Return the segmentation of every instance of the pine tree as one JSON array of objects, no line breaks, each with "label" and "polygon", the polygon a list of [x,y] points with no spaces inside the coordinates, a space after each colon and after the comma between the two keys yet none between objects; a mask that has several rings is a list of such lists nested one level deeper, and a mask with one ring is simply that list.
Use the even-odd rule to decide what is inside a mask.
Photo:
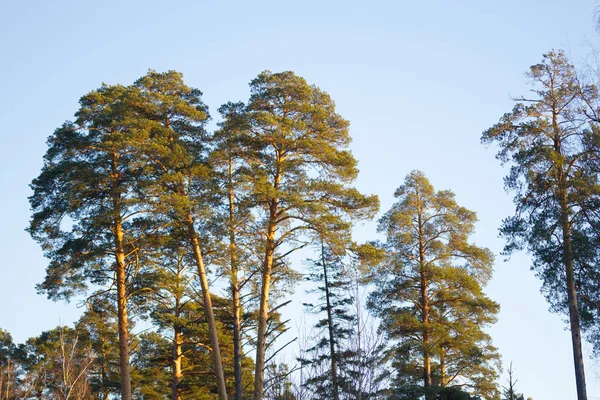
[{"label": "pine tree", "polygon": [[193,254],[198,276],[200,281],[204,310],[209,329],[214,370],[221,400],[227,400],[227,391],[218,338],[218,329],[214,314],[202,247],[202,238],[203,228],[210,219],[211,207],[214,203],[215,190],[206,161],[208,138],[204,127],[209,117],[207,108],[202,101],[200,90],[186,86],[180,73],[173,71],[162,73],[150,71],[145,77],[140,78],[135,84],[140,96],[131,103],[138,114],[138,129],[146,134],[145,139],[140,145],[143,153],[143,159],[148,162],[148,175],[152,177],[153,184],[147,188],[147,200],[152,206],[152,214],[156,219],[168,221],[185,232],[185,239]]},{"label": "pine tree", "polygon": [[313,239],[323,237],[331,244],[339,247],[348,235],[342,234],[350,229],[348,218],[365,217],[371,216],[377,208],[377,197],[363,195],[349,185],[357,175],[356,161],[346,148],[349,144],[348,122],[336,113],[333,102],[327,94],[291,72],[273,73],[265,71],[250,83],[251,97],[246,110],[251,138],[258,151],[250,175],[253,191],[252,198],[260,227],[263,257],[260,274],[260,295],[257,339],[254,400],[262,400],[264,388],[265,355],[267,344],[267,327],[269,319],[269,299],[273,276],[279,266],[285,266],[284,257]]},{"label": "pine tree", "polygon": [[131,400],[131,383],[129,365],[129,325],[127,284],[138,249],[139,234],[133,229],[132,221],[138,213],[140,203],[137,194],[143,181],[141,172],[143,168],[133,150],[138,139],[134,116],[126,105],[132,89],[119,86],[104,86],[81,98],[76,123],[67,122],[50,136],[42,172],[31,184],[34,193],[30,198],[33,215],[28,231],[41,245],[50,261],[45,280],[38,288],[54,299],[69,298],[76,294],[85,293],[89,283],[106,287],[115,284],[118,315],[120,360],[121,394],[123,400]]},{"label": "pine tree", "polygon": [[394,194],[398,200],[379,222],[379,231],[386,233],[387,240],[383,246],[387,253],[384,260],[373,272],[373,282],[376,287],[367,304],[382,319],[382,328],[393,344],[391,351],[394,366],[397,370],[396,387],[399,393],[405,392],[405,398],[419,397],[424,394],[427,399],[433,399],[436,392],[460,381],[460,385],[488,399],[496,398],[493,382],[497,376],[499,356],[482,328],[495,321],[499,306],[485,296],[481,288],[491,276],[493,256],[489,250],[469,243],[476,219],[475,214],[457,204],[451,191],[436,191],[421,172],[413,170]]},{"label": "pine tree", "polygon": [[543,282],[542,290],[554,310],[568,315],[573,351],[578,400],[587,400],[581,340],[580,312],[587,311],[586,317],[591,317],[590,311],[592,301],[582,307],[578,298],[580,292],[594,293],[599,283],[596,265],[598,258],[596,247],[589,239],[594,237],[598,219],[595,214],[598,191],[598,176],[588,161],[597,157],[598,152],[596,128],[589,126],[581,112],[581,95],[591,102],[597,96],[594,88],[579,83],[575,69],[562,51],[552,51],[544,55],[542,62],[531,67],[527,75],[534,85],[535,99],[520,99],[510,113],[505,114],[498,123],[483,133],[482,143],[496,143],[500,148],[497,158],[504,164],[511,164],[510,174],[505,178],[506,189],[515,192],[515,215],[504,220],[500,231],[507,241],[504,252],[508,254],[525,247],[533,257],[532,268]]},{"label": "pine tree", "polygon": [[19,389],[18,366],[15,360],[16,352],[17,349],[9,332],[2,329],[0,329],[0,399],[12,400],[16,400],[20,393]]},{"label": "pine tree", "polygon": [[[211,229],[224,245],[220,251],[222,255],[214,261],[221,263],[229,276],[229,284],[231,296],[231,311],[233,331],[235,399],[242,400],[243,390],[242,359],[244,355],[242,344],[244,334],[243,327],[249,323],[248,317],[252,312],[243,313],[242,298],[253,295],[248,284],[256,272],[257,256],[258,250],[255,244],[258,240],[255,228],[255,223],[249,204],[248,170],[254,156],[252,147],[248,139],[248,127],[244,103],[227,103],[218,109],[223,118],[218,130],[214,133],[211,139],[212,148],[209,157],[213,178],[218,181],[218,187],[220,191],[220,200],[216,208],[215,221]],[[249,298],[244,303],[250,304]]]}]

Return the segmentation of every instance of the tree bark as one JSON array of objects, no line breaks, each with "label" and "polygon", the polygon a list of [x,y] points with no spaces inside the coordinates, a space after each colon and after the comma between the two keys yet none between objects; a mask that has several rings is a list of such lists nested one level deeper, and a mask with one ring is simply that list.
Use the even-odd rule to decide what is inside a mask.
[{"label": "tree bark", "polygon": [[257,340],[255,375],[255,380],[253,400],[262,400],[263,397],[264,385],[265,354],[266,350],[266,335],[268,319],[268,302],[270,290],[270,286],[274,249],[274,245],[275,225],[269,226],[267,241],[267,248],[265,254],[265,259],[263,265],[260,302],[259,310]]},{"label": "tree bark", "polygon": [[[279,199],[276,197],[269,202],[269,215],[265,251],[265,257],[263,263],[261,277],[262,278],[261,285],[260,302],[258,320],[258,324],[255,373],[253,400],[262,400],[264,388],[264,379],[267,325],[268,321],[268,302],[270,290],[273,261],[273,257],[276,245],[275,238],[277,223]],[[281,177],[281,155],[279,153],[277,163],[277,170],[274,181],[274,187],[276,193],[279,188]]]},{"label": "tree bark", "polygon": [[112,171],[113,185],[112,189],[113,211],[114,212],[113,223],[115,250],[115,269],[116,277],[118,326],[119,344],[121,396],[122,400],[132,400],[130,368],[129,370],[129,338],[127,304],[126,270],[123,240],[124,233],[123,232],[121,212],[121,195],[119,185],[118,156],[113,153]]},{"label": "tree bark", "polygon": [[440,386],[443,388],[447,387],[446,386],[446,373],[445,354],[445,350],[443,346],[441,346],[440,361],[440,375],[441,373],[440,380]]},{"label": "tree bark", "polygon": [[174,331],[172,354],[173,359],[172,364],[172,400],[182,400],[180,385],[183,379],[183,375],[181,366],[182,356],[182,342],[180,328],[176,327]]},{"label": "tree bark", "polygon": [[[427,293],[428,283],[428,278],[426,273],[425,250],[423,235],[423,225],[420,205],[418,205],[418,224],[420,276],[421,305],[422,321],[424,327],[423,336],[423,374],[425,394],[426,400],[433,400],[431,389],[432,382],[431,375],[431,359],[429,349],[428,347],[430,342],[429,325],[429,305]],[[419,197],[417,201],[421,201]]]},{"label": "tree bark", "polygon": [[[562,163],[557,167],[559,189],[558,190],[560,209],[560,221],[562,230],[563,244],[563,263],[565,267],[569,315],[576,381],[577,395],[577,400],[587,400],[584,365],[583,358],[580,327],[577,300],[577,295],[574,278],[574,266],[573,253],[571,241],[571,228],[569,218],[569,210],[566,178]],[[554,102],[552,110],[552,125],[554,133],[554,149],[563,159],[562,144],[558,118],[559,112],[559,105]],[[554,88],[552,88],[553,97],[554,99]]]},{"label": "tree bark", "polygon": [[216,325],[208,283],[199,243],[198,236],[195,230],[193,216],[188,213],[187,225],[189,238],[197,267],[202,290],[204,307],[209,330],[209,334],[212,350],[212,354],[219,395],[219,400],[227,400],[227,393],[218,337]]},{"label": "tree bark", "polygon": [[182,400],[180,386],[183,379],[182,366],[181,368],[182,356],[182,342],[181,327],[179,321],[181,310],[181,286],[182,274],[181,261],[178,261],[178,266],[176,286],[177,290],[175,294],[175,305],[174,309],[175,315],[175,323],[173,327],[172,356],[172,373],[171,394],[172,400]]},{"label": "tree bark", "polygon": [[566,190],[562,190],[561,197],[561,220],[563,239],[563,257],[566,274],[566,279],[568,300],[569,316],[573,353],[577,392],[577,400],[587,400],[586,384],[582,350],[582,345],[577,300],[577,295],[574,278],[574,270],[573,255],[572,251]]},{"label": "tree bark", "polygon": [[230,154],[229,159],[228,181],[229,187],[228,193],[229,211],[229,244],[230,256],[231,278],[232,306],[233,324],[233,339],[234,361],[234,374],[235,400],[242,400],[243,393],[242,370],[241,328],[241,312],[240,289],[238,278],[238,273],[239,267],[238,262],[236,242],[235,205],[235,201],[233,183],[233,160]]}]

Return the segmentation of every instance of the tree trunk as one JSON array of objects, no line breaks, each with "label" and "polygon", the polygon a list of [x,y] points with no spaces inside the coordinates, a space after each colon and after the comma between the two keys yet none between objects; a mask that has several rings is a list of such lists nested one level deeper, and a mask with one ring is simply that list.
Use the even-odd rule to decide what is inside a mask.
[{"label": "tree trunk", "polygon": [[231,277],[232,306],[233,326],[234,373],[235,400],[242,400],[243,393],[242,370],[241,328],[241,314],[240,288],[238,278],[238,269],[239,271],[236,242],[235,209],[235,202],[233,186],[233,160],[231,156],[229,158],[229,183],[228,199],[229,203],[229,237]]},{"label": "tree trunk", "polygon": [[334,400],[339,400],[339,390],[337,376],[337,356],[335,348],[335,341],[333,329],[333,322],[330,298],[327,270],[326,261],[325,263],[324,245],[322,241],[322,262],[324,277],[326,301],[327,314],[329,337],[331,364],[331,373],[333,389],[333,396]]},{"label": "tree trunk", "polygon": [[425,394],[426,400],[432,400],[431,386],[432,382],[431,377],[431,360],[429,348],[430,341],[429,326],[429,307],[427,294],[428,282],[428,278],[426,274],[425,251],[423,236],[423,225],[420,204],[418,207],[418,224],[419,246],[420,280],[422,322],[424,326],[423,337],[423,374]]},{"label": "tree trunk", "polygon": [[[562,164],[559,164],[558,169],[560,216],[563,240],[563,262],[565,267],[566,277],[570,326],[576,379],[577,395],[577,400],[587,400],[584,366],[583,360],[580,327],[577,300],[577,294],[574,279],[574,264],[572,247],[571,242],[571,228],[569,218],[569,210],[566,178]],[[553,104],[552,124],[554,133],[554,149],[562,158],[563,156],[560,129],[558,120],[559,110],[558,104]]]},{"label": "tree trunk", "polygon": [[275,226],[269,228],[267,243],[267,248],[265,254],[265,259],[263,265],[261,290],[258,323],[255,375],[255,380],[253,400],[262,400],[263,396],[264,384],[265,355],[266,349],[266,336],[268,317],[268,301],[270,289],[270,285],[274,248],[274,242]]},{"label": "tree trunk", "polygon": [[446,373],[445,354],[445,350],[443,346],[441,346],[440,363],[440,375],[441,373],[440,380],[440,386],[443,388],[447,387],[446,386],[446,381],[445,383],[446,377]]},{"label": "tree trunk", "polygon": [[566,274],[569,315],[576,381],[577,395],[577,400],[587,400],[584,365],[583,360],[581,337],[577,300],[577,295],[574,278],[574,268],[569,218],[567,200],[567,194],[564,188],[561,194],[561,220],[563,239],[563,257]]},{"label": "tree trunk", "polygon": [[173,328],[172,355],[172,373],[171,394],[172,400],[182,400],[180,386],[183,379],[182,366],[181,368],[182,356],[182,340],[180,320],[181,302],[182,290],[181,292],[182,269],[181,260],[178,260],[178,266],[175,297],[175,305],[174,309],[175,315],[175,321]]},{"label": "tree trunk", "polygon": [[119,185],[118,156],[113,154],[112,172],[113,184],[112,192],[113,208],[114,215],[113,220],[113,224],[115,247],[115,266],[117,294],[117,305],[119,345],[121,397],[122,400],[132,400],[131,381],[129,363],[129,337],[128,324],[127,301],[126,274],[125,256],[123,242],[124,233],[122,228],[121,209],[121,195]]},{"label": "tree trunk", "polygon": [[173,359],[172,366],[172,400],[182,400],[180,385],[183,379],[183,375],[181,366],[182,358],[182,341],[180,329],[179,327],[175,327],[174,332],[172,354]]},{"label": "tree trunk", "polygon": [[117,301],[119,345],[121,394],[123,400],[131,400],[131,382],[129,366],[129,340],[128,321],[127,304],[125,260],[124,261],[123,238],[122,227],[120,221],[115,221],[116,241],[116,255]]},{"label": "tree trunk", "polygon": [[187,221],[188,234],[197,267],[202,290],[204,307],[209,330],[209,334],[212,350],[212,354],[219,395],[219,400],[227,400],[227,394],[223,369],[216,325],[216,321],[214,316],[210,292],[208,286],[208,282],[197,235],[194,225],[193,216],[189,213]]},{"label": "tree trunk", "polygon": [[[253,400],[262,400],[264,388],[264,379],[267,325],[268,321],[268,302],[270,290],[273,261],[273,257],[276,245],[275,240],[275,235],[277,224],[279,199],[276,197],[271,200],[269,207],[269,216],[264,259],[261,274],[261,286],[258,322],[255,374],[255,383],[254,387]],[[274,188],[277,193],[281,178],[281,155],[278,155],[278,166],[274,181]]]}]

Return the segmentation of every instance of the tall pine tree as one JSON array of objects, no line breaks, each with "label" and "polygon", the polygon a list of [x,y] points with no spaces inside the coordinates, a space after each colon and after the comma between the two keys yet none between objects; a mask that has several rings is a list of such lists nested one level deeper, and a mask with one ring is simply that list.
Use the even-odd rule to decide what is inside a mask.
[{"label": "tall pine tree", "polygon": [[373,283],[376,288],[369,298],[369,306],[382,320],[382,328],[393,344],[391,351],[396,372],[396,390],[408,399],[425,395],[426,399],[433,399],[436,392],[453,384],[471,388],[471,391],[487,399],[496,398],[493,381],[497,378],[498,354],[481,328],[495,321],[499,306],[485,296],[481,289],[491,276],[493,256],[488,249],[479,247],[469,242],[476,219],[475,214],[457,204],[451,191],[436,191],[420,171],[412,171],[394,194],[398,200],[379,221],[379,230],[387,235],[384,246],[386,257],[373,273]]}]

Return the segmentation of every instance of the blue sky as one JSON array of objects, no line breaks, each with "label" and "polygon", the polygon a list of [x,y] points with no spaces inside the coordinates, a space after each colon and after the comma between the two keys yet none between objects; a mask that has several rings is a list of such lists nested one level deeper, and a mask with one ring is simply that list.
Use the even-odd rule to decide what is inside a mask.
[{"label": "blue sky", "polygon": [[[590,45],[600,47],[600,36],[594,31],[594,1],[410,1],[308,1],[282,2],[130,1],[126,2],[0,1],[0,137],[0,159],[4,160],[0,175],[3,217],[0,232],[0,327],[9,330],[18,342],[59,324],[72,322],[80,313],[75,304],[54,303],[35,293],[35,284],[42,281],[46,263],[38,247],[24,230],[29,220],[28,184],[40,171],[47,136],[65,120],[73,118],[79,97],[103,84],[130,84],[150,68],[161,71],[174,69],[184,73],[187,84],[200,88],[214,116],[221,103],[248,99],[248,82],[263,70],[292,70],[331,94],[340,114],[351,121],[352,148],[362,170],[356,185],[364,192],[380,194],[383,212],[393,203],[393,191],[413,168],[423,170],[437,189],[454,189],[459,203],[479,213],[475,242],[498,253],[503,245],[496,232],[502,218],[512,213],[512,199],[503,191],[502,178],[505,173],[494,158],[495,151],[479,145],[480,134],[513,106],[510,97],[526,94],[529,89],[523,73],[551,48],[565,48],[576,60],[588,53]],[[490,331],[507,365],[512,360],[518,379],[518,389],[536,400],[568,400],[576,397],[569,334],[561,316],[548,313],[548,305],[539,293],[540,283],[529,270],[529,258],[521,253],[506,263],[498,256],[495,275],[486,292],[502,305],[500,320]],[[600,365],[597,360],[587,360],[586,369],[590,399],[600,399]],[[366,224],[356,228],[357,239],[366,240],[376,237],[374,224]]]}]

